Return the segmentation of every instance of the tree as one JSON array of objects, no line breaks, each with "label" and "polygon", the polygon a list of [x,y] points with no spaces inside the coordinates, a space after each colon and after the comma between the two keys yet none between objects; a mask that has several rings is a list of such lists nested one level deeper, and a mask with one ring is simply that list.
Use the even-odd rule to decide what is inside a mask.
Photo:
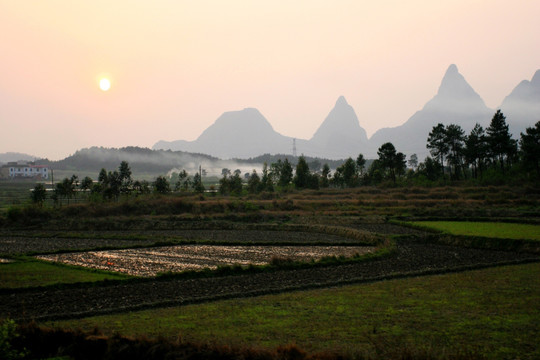
[{"label": "tree", "polygon": [[407,162],[410,168],[415,169],[418,167],[418,158],[416,154],[412,154]]},{"label": "tree", "polygon": [[188,190],[186,189],[190,186],[185,186],[185,182],[188,177],[188,176],[187,172],[183,169],[180,173],[177,174],[177,180],[175,184],[174,190],[176,191],[181,190]]},{"label": "tree", "polygon": [[355,187],[357,183],[357,163],[353,159],[349,157],[343,164],[336,169],[336,172],[340,172],[342,176],[340,176],[342,183],[349,187]]},{"label": "tree", "polygon": [[158,176],[154,182],[153,184],[154,190],[157,193],[162,194],[166,194],[171,192],[170,185],[166,177],[164,176]]},{"label": "tree", "polygon": [[323,164],[321,179],[320,183],[320,187],[325,188],[329,187],[329,183],[330,169],[327,163]]},{"label": "tree", "polygon": [[366,160],[363,155],[364,154],[359,154],[356,160],[356,162],[357,170],[361,177],[363,175],[366,162]]},{"label": "tree", "polygon": [[536,171],[536,175],[540,177],[540,120],[532,127],[526,128],[525,134],[521,133],[520,145],[522,154],[522,158],[525,168],[531,170]]},{"label": "tree", "polygon": [[87,176],[81,181],[80,188],[82,191],[86,191],[92,188],[93,182],[93,180],[88,176]]},{"label": "tree", "polygon": [[299,189],[306,188],[308,187],[309,182],[309,178],[310,172],[309,167],[304,157],[305,156],[300,156],[297,163],[295,175],[293,180],[295,187]]},{"label": "tree", "polygon": [[490,125],[486,130],[490,156],[494,164],[498,163],[503,173],[505,172],[504,164],[506,159],[508,167],[511,163],[512,159],[517,153],[517,144],[516,140],[512,139],[509,130],[509,128],[506,122],[506,118],[500,110],[497,110],[491,121]]},{"label": "tree", "polygon": [[106,169],[104,168],[102,168],[98,176],[98,183],[102,184],[103,185],[107,183],[108,182],[108,178]]},{"label": "tree", "polygon": [[145,180],[139,181],[140,180],[136,180],[133,184],[133,189],[139,194],[149,194],[151,191],[149,182]]},{"label": "tree", "polygon": [[109,171],[107,175],[107,182],[106,186],[104,190],[103,196],[109,199],[118,199],[119,196],[122,183],[120,179],[120,175],[118,171],[114,170],[116,171],[111,172]]},{"label": "tree", "polygon": [[258,192],[260,188],[261,182],[260,178],[257,173],[255,169],[254,169],[248,180],[247,188],[249,193],[253,194]]},{"label": "tree", "polygon": [[223,172],[222,170],[222,177],[219,181],[219,193],[223,195],[225,195],[229,194],[230,190],[230,186],[228,178],[228,172]]},{"label": "tree", "polygon": [[479,173],[481,175],[487,154],[488,147],[484,129],[477,123],[470,133],[465,139],[465,143],[464,154],[465,162],[473,167],[472,172],[474,178],[478,178]]},{"label": "tree", "polygon": [[433,127],[431,132],[429,133],[426,146],[429,150],[431,155],[438,160],[440,166],[442,171],[441,172],[444,176],[444,160],[449,150],[448,145],[446,142],[446,133],[444,125],[440,123]]},{"label": "tree", "polygon": [[293,178],[293,170],[292,166],[288,160],[286,157],[281,166],[278,182],[278,186],[284,187],[288,186],[291,182]]},{"label": "tree", "polygon": [[124,194],[129,194],[130,191],[133,183],[131,175],[132,175],[132,173],[129,165],[127,161],[122,161],[119,167],[119,180],[121,184],[120,187],[120,192]]},{"label": "tree", "polygon": [[[453,169],[454,179],[459,179],[462,167],[463,159],[464,146],[465,134],[462,128],[459,125],[451,124],[446,127],[445,132],[445,137],[448,148],[447,162],[451,170]],[[452,170],[451,175],[452,177]]]},{"label": "tree", "polygon": [[198,193],[203,193],[205,190],[205,188],[202,182],[202,179],[200,174],[198,173],[196,173],[193,178],[193,183],[192,183],[194,191]]},{"label": "tree", "polygon": [[420,163],[418,167],[418,173],[423,175],[428,179],[432,181],[435,181],[439,176],[440,178],[441,172],[440,174],[441,169],[438,163],[430,157],[429,156],[423,161],[425,162]]},{"label": "tree", "polygon": [[403,174],[406,168],[405,156],[402,152],[397,153],[393,143],[387,142],[379,148],[377,153],[379,157],[379,161],[381,169],[386,172],[395,184],[397,175]]},{"label": "tree", "polygon": [[268,166],[266,162],[264,162],[263,167],[261,181],[261,186],[260,191],[274,191],[273,184],[271,177],[269,173]]},{"label": "tree", "polygon": [[238,170],[236,171],[235,171],[233,176],[229,178],[229,183],[230,183],[229,187],[231,192],[235,194],[240,195],[242,192],[242,180],[240,176],[241,172],[242,171]]},{"label": "tree", "polygon": [[41,207],[46,198],[47,195],[45,187],[42,183],[37,183],[31,193],[31,198],[32,202],[40,206]]}]

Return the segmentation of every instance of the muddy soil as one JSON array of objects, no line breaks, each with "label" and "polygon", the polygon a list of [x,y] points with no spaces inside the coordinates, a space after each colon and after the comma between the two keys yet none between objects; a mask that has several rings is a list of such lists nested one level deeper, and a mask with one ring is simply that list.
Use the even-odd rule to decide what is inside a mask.
[{"label": "muddy soil", "polygon": [[400,276],[420,275],[465,270],[497,265],[539,260],[539,256],[523,253],[473,249],[429,244],[411,243],[399,244],[396,253],[391,256],[374,261],[333,266],[294,270],[284,270],[272,272],[196,279],[152,279],[141,282],[78,287],[52,290],[1,291],[0,296],[0,317],[10,317],[16,319],[36,320],[70,318],[156,307],[171,306],[229,298],[250,296],[296,290],[373,281]]},{"label": "muddy soil", "polygon": [[[140,237],[149,237],[145,239],[139,240],[128,239],[134,235],[134,231],[96,231],[91,232],[92,238],[50,237],[57,234],[56,232],[36,232],[34,236],[0,236],[0,254],[9,255],[32,253],[36,254],[43,253],[49,253],[60,250],[88,250],[103,247],[120,248],[141,245],[150,245],[161,241],[180,240],[198,240],[228,243],[304,243],[308,244],[319,243],[323,244],[348,243],[357,243],[358,241],[339,236],[308,232],[259,230],[164,230],[160,231],[140,231],[135,234]],[[127,239],[122,239],[123,235]],[[111,239],[112,235],[116,238]]]}]

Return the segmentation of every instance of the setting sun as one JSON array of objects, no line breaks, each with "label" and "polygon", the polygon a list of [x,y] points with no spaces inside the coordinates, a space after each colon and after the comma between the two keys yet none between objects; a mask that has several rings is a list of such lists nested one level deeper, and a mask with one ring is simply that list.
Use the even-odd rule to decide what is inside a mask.
[{"label": "setting sun", "polygon": [[99,86],[102,91],[107,91],[109,90],[111,85],[109,79],[105,78],[102,78],[99,83]]}]

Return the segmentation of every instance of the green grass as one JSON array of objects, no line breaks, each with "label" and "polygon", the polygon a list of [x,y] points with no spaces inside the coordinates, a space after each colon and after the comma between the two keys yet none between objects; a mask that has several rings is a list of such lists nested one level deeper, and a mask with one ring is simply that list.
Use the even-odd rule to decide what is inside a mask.
[{"label": "green grass", "polygon": [[49,263],[36,260],[18,260],[11,263],[0,263],[0,288],[7,288],[11,289],[18,288],[44,286],[82,282],[92,282],[101,281],[107,279],[111,280],[116,279],[125,279],[129,277],[125,275],[105,272],[58,264]]},{"label": "green grass", "polygon": [[11,206],[16,205],[21,205],[26,204],[30,202],[30,190],[35,186],[35,182],[25,181],[18,182],[14,181],[2,180],[0,183],[0,213],[6,210]]},{"label": "green grass", "polygon": [[496,238],[517,239],[540,240],[540,225],[511,223],[479,222],[453,221],[419,221],[410,223],[414,225],[438,230],[455,235],[474,236]]},{"label": "green grass", "polygon": [[173,308],[159,309],[65,321],[49,322],[48,325],[91,330],[96,326],[107,333],[119,332],[125,335],[140,335],[176,337],[180,334],[184,340],[216,342],[226,344],[268,347],[294,343],[309,351],[335,350],[344,353],[369,355],[381,351],[391,357],[391,352],[400,349],[418,349],[441,355],[463,352],[475,352],[492,359],[518,358],[523,359],[540,358],[540,349],[537,345],[540,324],[540,263],[501,267],[451,274],[394,280],[328,289],[298,292],[224,301]]}]

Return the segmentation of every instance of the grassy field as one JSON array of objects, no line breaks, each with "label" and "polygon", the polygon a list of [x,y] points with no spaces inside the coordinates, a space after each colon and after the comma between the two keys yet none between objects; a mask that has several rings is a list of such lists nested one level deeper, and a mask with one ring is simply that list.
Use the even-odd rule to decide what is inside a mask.
[{"label": "grassy field", "polygon": [[16,288],[43,286],[81,282],[90,282],[101,281],[107,279],[111,280],[116,279],[125,279],[129,276],[118,274],[92,270],[77,267],[48,263],[35,260],[18,260],[11,263],[0,263],[0,288],[7,288],[11,289]]},{"label": "grassy field", "polygon": [[538,336],[540,328],[540,263],[510,266],[444,275],[394,280],[328,289],[258,297],[170,308],[47,323],[52,326],[91,329],[95,326],[110,334],[116,332],[128,335],[166,336],[173,339],[180,335],[182,339],[262,347],[272,347],[293,343],[309,351],[320,351],[333,349],[342,353],[366,355],[387,352],[388,356],[403,349],[418,349],[440,355],[473,352],[491,359],[539,359]]},{"label": "grassy field", "polygon": [[449,221],[419,221],[410,223],[414,225],[438,230],[455,235],[473,236],[477,236],[495,238],[518,239],[540,240],[540,225],[509,223],[479,222]]},{"label": "grassy field", "polygon": [[30,202],[30,190],[35,186],[35,182],[24,181],[20,182],[10,181],[0,181],[0,213],[4,211],[9,207],[15,205],[20,205],[25,204]]}]

